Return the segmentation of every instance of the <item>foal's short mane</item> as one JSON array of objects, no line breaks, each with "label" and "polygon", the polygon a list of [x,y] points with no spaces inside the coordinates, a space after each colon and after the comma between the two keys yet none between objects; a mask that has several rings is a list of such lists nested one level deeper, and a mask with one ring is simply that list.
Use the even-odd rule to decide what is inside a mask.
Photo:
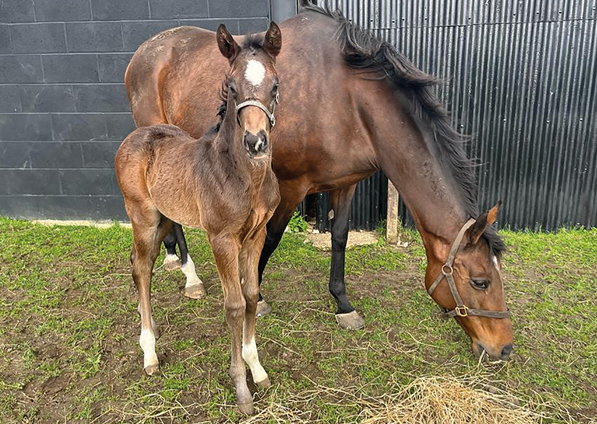
[{"label": "foal's short mane", "polygon": [[[353,68],[378,73],[380,79],[387,78],[400,88],[407,97],[411,112],[416,120],[427,124],[431,131],[433,147],[438,151],[437,157],[442,167],[450,173],[460,189],[460,194],[466,213],[475,218],[478,216],[477,201],[478,187],[474,171],[475,163],[466,154],[464,147],[464,138],[451,126],[448,113],[428,87],[439,84],[436,79],[417,68],[391,44],[376,37],[368,31],[360,28],[346,19],[340,11],[332,11],[326,1],[323,8],[312,4],[304,5],[303,10],[319,13],[330,17],[338,23],[337,35],[347,65]],[[505,250],[505,245],[493,227],[487,227],[484,237],[493,253],[498,256]]]}]

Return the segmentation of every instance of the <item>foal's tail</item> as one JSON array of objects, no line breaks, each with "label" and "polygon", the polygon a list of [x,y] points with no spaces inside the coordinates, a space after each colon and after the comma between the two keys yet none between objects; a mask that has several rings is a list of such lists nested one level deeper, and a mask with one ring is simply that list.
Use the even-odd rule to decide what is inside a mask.
[{"label": "foal's tail", "polygon": [[176,239],[176,243],[178,244],[180,253],[180,257],[182,266],[186,264],[188,260],[188,250],[187,246],[182,227],[179,223],[173,223],[173,231],[175,235]]}]

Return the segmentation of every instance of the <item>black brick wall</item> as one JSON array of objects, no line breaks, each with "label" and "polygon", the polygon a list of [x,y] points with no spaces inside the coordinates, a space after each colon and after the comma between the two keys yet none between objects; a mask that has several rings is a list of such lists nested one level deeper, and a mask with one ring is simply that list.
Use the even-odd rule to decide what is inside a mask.
[{"label": "black brick wall", "polygon": [[84,219],[127,219],[113,170],[114,154],[123,138],[134,128],[123,83],[124,71],[133,53],[142,42],[162,30],[181,25],[194,25],[213,30],[221,23],[225,23],[231,32],[240,34],[266,30],[273,9],[280,3],[295,4],[290,0],[154,0],[0,0],[0,215],[24,218]]}]

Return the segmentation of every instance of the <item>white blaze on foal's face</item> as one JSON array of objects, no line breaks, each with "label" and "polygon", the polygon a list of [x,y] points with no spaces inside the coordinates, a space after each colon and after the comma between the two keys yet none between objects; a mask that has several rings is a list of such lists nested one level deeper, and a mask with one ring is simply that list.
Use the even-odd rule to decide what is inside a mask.
[{"label": "white blaze on foal's face", "polygon": [[252,86],[257,87],[262,83],[265,77],[266,70],[262,63],[256,60],[248,60],[245,72],[245,78]]}]

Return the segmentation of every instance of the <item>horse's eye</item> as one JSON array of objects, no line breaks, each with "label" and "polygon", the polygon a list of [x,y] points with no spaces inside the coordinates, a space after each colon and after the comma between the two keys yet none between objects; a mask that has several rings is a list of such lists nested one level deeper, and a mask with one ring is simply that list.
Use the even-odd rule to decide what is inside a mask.
[{"label": "horse's eye", "polygon": [[274,83],[272,90],[272,93],[275,94],[278,92],[279,85],[278,83]]},{"label": "horse's eye", "polygon": [[473,287],[474,288],[480,290],[484,290],[488,288],[489,286],[489,282],[488,280],[478,279],[473,279],[472,281],[471,279],[471,284]]}]

